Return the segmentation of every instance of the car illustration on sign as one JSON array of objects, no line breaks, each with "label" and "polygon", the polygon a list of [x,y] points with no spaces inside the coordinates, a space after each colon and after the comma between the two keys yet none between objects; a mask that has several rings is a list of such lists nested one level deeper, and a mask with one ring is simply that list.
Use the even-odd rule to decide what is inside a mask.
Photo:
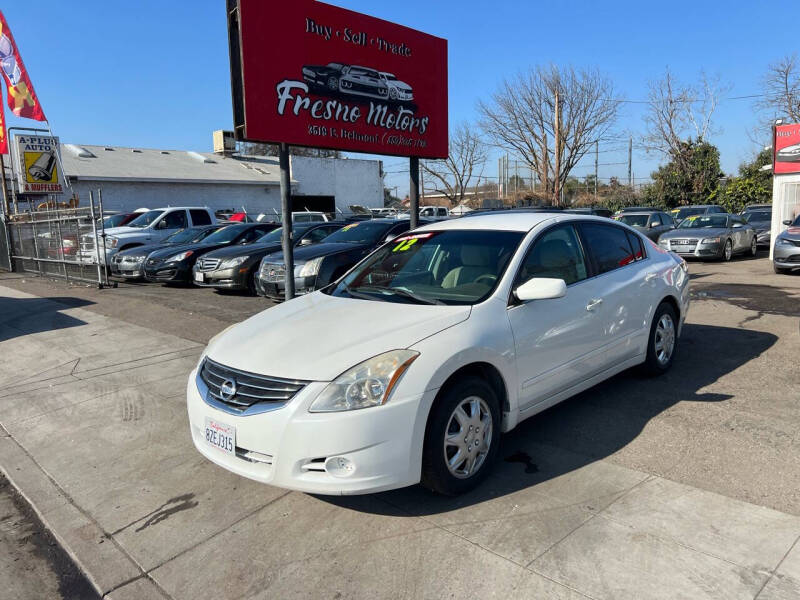
[{"label": "car illustration on sign", "polygon": [[304,81],[317,93],[358,95],[373,98],[401,101],[409,101],[413,99],[412,87],[404,82],[398,80],[393,74],[366,67],[332,62],[322,66],[306,65],[302,70]]},{"label": "car illustration on sign", "polygon": [[413,96],[412,87],[408,84],[402,81],[398,80],[394,74],[387,72],[380,72],[381,79],[387,87],[390,100],[410,101],[413,100]]},{"label": "car illustration on sign", "polygon": [[777,151],[776,159],[780,162],[800,162],[800,144],[796,144],[794,145],[788,146]]}]

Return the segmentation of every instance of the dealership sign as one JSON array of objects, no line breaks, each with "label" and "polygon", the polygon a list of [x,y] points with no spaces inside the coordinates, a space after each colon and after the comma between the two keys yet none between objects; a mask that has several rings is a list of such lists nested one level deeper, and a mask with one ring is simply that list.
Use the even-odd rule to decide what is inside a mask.
[{"label": "dealership sign", "polygon": [[778,125],[775,130],[775,153],[774,174],[800,173],[800,124]]},{"label": "dealership sign", "polygon": [[228,0],[230,5],[239,9],[238,18],[232,17],[229,22],[235,130],[239,139],[362,152],[431,158],[446,158],[448,153],[447,41],[382,20],[312,0],[296,0],[280,3],[257,0]]},{"label": "dealership sign", "polygon": [[16,135],[15,140],[15,168],[19,193],[30,194],[61,194],[64,190],[60,173],[58,157],[59,141],[58,137],[50,136],[38,136]]}]

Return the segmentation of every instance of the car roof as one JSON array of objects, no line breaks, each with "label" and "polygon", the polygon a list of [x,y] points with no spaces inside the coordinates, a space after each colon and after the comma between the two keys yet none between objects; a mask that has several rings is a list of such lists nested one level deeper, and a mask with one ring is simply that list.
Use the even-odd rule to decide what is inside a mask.
[{"label": "car roof", "polygon": [[640,210],[636,211],[625,211],[625,216],[647,215],[649,216],[655,212],[663,212],[660,210]]},{"label": "car roof", "polygon": [[507,211],[485,213],[465,218],[453,219],[431,223],[417,230],[495,230],[527,232],[543,222],[559,217],[565,220],[595,219],[604,222],[609,222],[605,218],[588,215],[578,215],[561,211],[543,212],[538,212],[519,210],[511,210]]}]

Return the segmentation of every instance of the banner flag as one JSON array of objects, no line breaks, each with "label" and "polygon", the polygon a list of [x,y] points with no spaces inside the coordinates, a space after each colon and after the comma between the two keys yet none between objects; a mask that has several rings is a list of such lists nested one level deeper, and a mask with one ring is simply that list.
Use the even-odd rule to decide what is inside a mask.
[{"label": "banner flag", "polygon": [[8,154],[9,152],[7,138],[7,133],[6,128],[2,94],[2,88],[0,88],[0,154]]},{"label": "banner flag", "polygon": [[0,12],[0,70],[6,82],[8,91],[8,106],[16,116],[42,121],[47,121],[33,88],[32,84],[4,15]]}]

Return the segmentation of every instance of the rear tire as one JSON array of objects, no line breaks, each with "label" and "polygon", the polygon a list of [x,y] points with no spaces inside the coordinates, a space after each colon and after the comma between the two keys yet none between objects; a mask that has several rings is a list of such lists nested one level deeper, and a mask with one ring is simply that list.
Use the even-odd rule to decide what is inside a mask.
[{"label": "rear tire", "polygon": [[495,392],[485,380],[477,377],[466,377],[445,390],[434,403],[427,423],[422,461],[421,485],[437,493],[450,496],[462,494],[474,488],[481,483],[490,472],[499,450],[500,427],[501,423],[499,403]]},{"label": "rear tire", "polygon": [[642,370],[647,374],[653,376],[660,375],[668,371],[672,364],[677,346],[677,339],[678,319],[675,310],[671,304],[665,301],[660,304],[655,311],[648,340],[646,359],[642,366]]},{"label": "rear tire", "polygon": [[756,236],[754,236],[751,243],[750,252],[750,256],[752,257],[756,257],[758,249],[757,248],[757,241]]},{"label": "rear tire", "polygon": [[258,295],[255,280],[256,270],[254,267],[247,276],[247,281],[246,290],[249,295],[256,296]]}]

